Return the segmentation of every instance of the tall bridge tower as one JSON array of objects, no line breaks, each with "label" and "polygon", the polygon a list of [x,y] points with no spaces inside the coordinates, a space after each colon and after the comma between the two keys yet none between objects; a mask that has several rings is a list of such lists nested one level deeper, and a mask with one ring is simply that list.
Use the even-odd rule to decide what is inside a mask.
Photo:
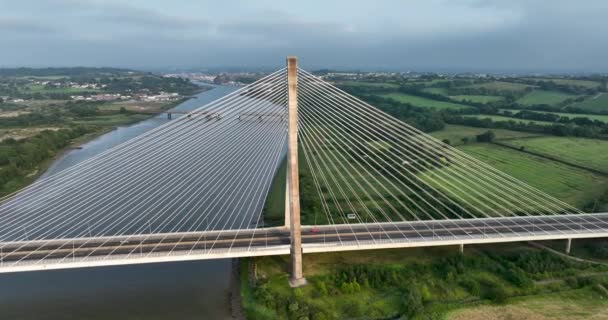
[{"label": "tall bridge tower", "polygon": [[300,206],[299,183],[298,158],[298,118],[297,57],[291,56],[287,58],[288,103],[288,143],[287,158],[286,215],[286,224],[290,227],[291,245],[290,249],[291,261],[291,274],[289,282],[292,287],[297,287],[306,284],[306,280],[303,276],[302,265],[301,228],[300,221]]}]

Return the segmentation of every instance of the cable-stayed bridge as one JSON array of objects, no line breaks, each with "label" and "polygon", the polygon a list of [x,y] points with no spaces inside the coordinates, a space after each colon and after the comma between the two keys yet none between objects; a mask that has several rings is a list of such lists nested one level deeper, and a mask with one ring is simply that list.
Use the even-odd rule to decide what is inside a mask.
[{"label": "cable-stayed bridge", "polygon": [[[292,254],[292,283],[302,283],[301,253],[420,246],[559,239],[602,237],[608,235],[608,214],[587,214],[449,146],[297,67],[295,58],[288,58],[288,66],[209,104],[175,118],[168,123],[54,175],[40,180],[0,201],[0,272],[10,272],[110,265],[285,254]],[[264,218],[265,202],[272,184],[280,182],[286,166],[284,225],[270,227]]]}]

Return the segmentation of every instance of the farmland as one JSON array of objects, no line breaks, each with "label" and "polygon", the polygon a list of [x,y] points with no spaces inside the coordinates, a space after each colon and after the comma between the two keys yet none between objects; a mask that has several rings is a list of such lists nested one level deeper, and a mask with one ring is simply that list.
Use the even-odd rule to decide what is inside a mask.
[{"label": "farmland", "polygon": [[601,195],[608,187],[608,178],[590,172],[536,156],[492,144],[473,144],[459,147],[464,152],[524,182],[572,205],[581,207]]},{"label": "farmland", "polygon": [[474,142],[476,136],[490,130],[495,134],[495,140],[512,139],[540,136],[537,134],[507,130],[480,128],[456,125],[447,125],[443,130],[432,132],[431,135],[440,140],[448,139],[451,143],[451,145],[460,145],[464,143],[462,141],[464,137],[469,141]]},{"label": "farmland", "polygon": [[345,81],[341,83],[343,84],[341,85],[350,86],[359,86],[363,87],[382,88],[390,88],[394,89],[399,87],[396,83],[376,82],[355,81]]},{"label": "farmland", "polygon": [[601,294],[590,288],[586,288],[563,292],[542,294],[531,297],[511,298],[506,305],[490,305],[488,304],[471,307],[467,307],[448,313],[445,319],[452,320],[479,320],[534,319],[575,320],[594,319],[603,319],[608,317],[608,303]]},{"label": "farmland", "polygon": [[543,81],[550,81],[556,83],[556,84],[565,85],[575,86],[587,88],[597,88],[601,86],[601,83],[596,81],[586,80],[571,79],[559,78],[525,78],[526,80]]},{"label": "farmland", "polygon": [[554,157],[561,160],[608,173],[608,141],[604,140],[591,139],[568,137],[553,137],[548,136],[542,137],[512,140],[503,142],[518,148],[523,146],[525,150]]},{"label": "farmland", "polygon": [[455,100],[465,101],[469,101],[479,103],[486,103],[499,101],[503,100],[503,98],[499,96],[481,95],[455,95],[449,97]]},{"label": "farmland", "polygon": [[389,93],[382,95],[383,97],[393,99],[399,102],[413,104],[411,105],[422,107],[440,109],[461,109],[472,108],[466,105],[436,100],[423,97],[408,94],[400,93]]},{"label": "farmland", "polygon": [[600,93],[596,95],[588,98],[581,102],[574,105],[575,106],[593,112],[601,112],[608,113],[608,93]]},{"label": "farmland", "polygon": [[523,91],[531,86],[529,85],[518,83],[499,81],[493,81],[491,82],[487,82],[476,84],[471,85],[468,87],[477,88],[484,88],[484,89],[501,91],[512,92]]},{"label": "farmland", "polygon": [[[586,118],[591,120],[595,120],[602,121],[608,123],[608,115],[583,114],[553,112],[537,111],[535,110],[534,112],[559,115],[563,117],[567,117],[572,119],[577,118]],[[499,110],[502,112],[506,111],[511,112],[513,115],[521,110],[511,109],[503,109]]]},{"label": "farmland", "polygon": [[480,114],[478,115],[468,115],[465,117],[472,117],[480,119],[491,119],[491,120],[496,122],[503,121],[511,121],[527,123],[532,123],[542,125],[552,125],[553,123],[551,122],[534,120],[520,119],[511,117],[496,115],[490,115]]},{"label": "farmland", "polygon": [[531,105],[546,104],[553,105],[558,104],[568,99],[576,97],[573,95],[561,92],[553,91],[538,90],[534,90],[521,98],[517,102],[524,105]]}]

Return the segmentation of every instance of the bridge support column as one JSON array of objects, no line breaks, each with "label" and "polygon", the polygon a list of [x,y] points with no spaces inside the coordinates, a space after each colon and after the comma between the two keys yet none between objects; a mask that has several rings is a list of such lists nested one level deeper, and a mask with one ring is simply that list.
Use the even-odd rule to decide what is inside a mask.
[{"label": "bridge support column", "polygon": [[570,254],[571,250],[571,244],[572,240],[573,239],[569,238],[567,240],[565,251],[566,254]]},{"label": "bridge support column", "polygon": [[459,244],[459,251],[462,255],[464,252],[464,244]]},{"label": "bridge support column", "polygon": [[286,166],[286,178],[285,199],[285,217],[284,221],[286,229],[290,229],[291,227],[291,222],[290,224],[291,219],[290,217],[291,215],[289,203],[289,198],[290,200],[289,193],[290,191],[289,186],[290,186],[289,179],[289,166]]},{"label": "bridge support column", "polygon": [[288,102],[288,149],[287,153],[288,187],[288,204],[291,242],[290,252],[291,256],[291,274],[289,282],[292,287],[297,287],[306,284],[306,280],[303,276],[302,263],[301,231],[300,220],[299,174],[298,169],[298,123],[297,78],[297,57],[288,57],[287,60]]}]

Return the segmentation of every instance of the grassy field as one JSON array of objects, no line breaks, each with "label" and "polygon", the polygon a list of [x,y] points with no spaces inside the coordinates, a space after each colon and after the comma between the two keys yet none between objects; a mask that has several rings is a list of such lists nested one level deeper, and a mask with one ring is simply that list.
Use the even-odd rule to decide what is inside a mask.
[{"label": "grassy field", "polygon": [[581,207],[600,196],[608,187],[608,178],[550,160],[492,144],[473,144],[458,147],[463,151],[482,161],[563,201],[577,207]]},{"label": "grassy field", "polygon": [[518,103],[525,105],[534,105],[543,104],[554,105],[562,102],[569,98],[573,98],[576,96],[566,93],[554,91],[538,90],[534,90],[523,97],[517,100]]},{"label": "grassy field", "polygon": [[[535,112],[542,113],[559,115],[560,116],[567,117],[571,119],[578,118],[586,118],[591,120],[595,120],[602,121],[608,123],[608,115],[583,114],[565,113],[556,112],[534,111]],[[514,114],[520,111],[521,110],[511,109],[502,109],[499,111],[508,111]]]},{"label": "grassy field", "polygon": [[426,88],[422,89],[422,91],[447,96],[447,90],[446,88],[432,87],[430,88]]},{"label": "grassy field", "polygon": [[589,88],[593,89],[598,87],[602,84],[600,83],[595,81],[585,80],[569,79],[555,78],[526,78],[530,80],[541,81],[551,81],[561,85],[569,85],[582,87]]},{"label": "grassy field", "polygon": [[522,146],[527,150],[533,152],[546,155],[579,165],[608,173],[608,141],[602,140],[568,137],[557,137],[547,136],[528,139],[509,140],[503,142],[518,148]]},{"label": "grassy field", "polygon": [[466,100],[471,101],[477,103],[486,103],[500,101],[504,98],[497,96],[475,95],[456,95],[454,96],[450,96],[450,98],[457,100],[464,101]]},{"label": "grassy field", "polygon": [[409,103],[415,106],[431,108],[442,109],[462,109],[473,108],[466,105],[447,102],[430,99],[413,95],[401,93],[390,93],[381,95],[386,98],[390,98],[403,103]]},{"label": "grassy field", "polygon": [[536,124],[545,125],[550,125],[554,124],[551,122],[532,120],[522,119],[510,117],[494,115],[490,115],[481,114],[477,115],[468,115],[464,117],[472,117],[480,119],[484,119],[488,118],[495,122],[504,121],[511,121],[529,123],[531,122]]},{"label": "grassy field", "polygon": [[598,95],[588,98],[581,102],[574,105],[574,106],[588,110],[592,112],[608,112],[608,93],[599,93]]},{"label": "grassy field", "polygon": [[446,125],[444,129],[430,133],[434,137],[440,140],[449,139],[452,145],[459,145],[463,144],[462,139],[464,138],[468,138],[469,143],[474,142],[476,136],[490,130],[495,134],[495,140],[512,139],[540,136],[540,134],[529,133],[509,130],[497,129],[480,128],[456,125]]},{"label": "grassy field", "polygon": [[374,82],[354,81],[346,81],[341,83],[342,85],[349,86],[358,86],[365,87],[382,88],[395,89],[399,87],[399,85],[394,83],[380,82]]},{"label": "grassy field", "polygon": [[538,295],[530,297],[513,298],[508,300],[506,305],[483,305],[457,310],[446,315],[446,319],[453,320],[508,320],[512,319],[525,320],[533,320],[554,319],[558,320],[575,319],[581,320],[586,319],[604,319],[608,318],[608,300],[596,291],[588,288]]},{"label": "grassy field", "polygon": [[527,88],[531,86],[529,85],[518,83],[507,82],[501,81],[491,81],[493,82],[480,83],[471,85],[470,87],[477,88],[484,88],[489,90],[508,91],[516,92],[525,90]]}]

